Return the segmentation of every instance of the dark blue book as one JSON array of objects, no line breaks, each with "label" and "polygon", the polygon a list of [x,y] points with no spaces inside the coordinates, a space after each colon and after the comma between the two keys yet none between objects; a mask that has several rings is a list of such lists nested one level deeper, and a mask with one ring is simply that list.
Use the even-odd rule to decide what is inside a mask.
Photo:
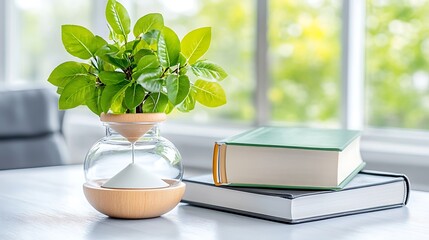
[{"label": "dark blue book", "polygon": [[400,207],[406,205],[409,194],[409,182],[406,175],[371,171],[361,171],[342,190],[308,190],[265,188],[223,186],[215,186],[211,175],[206,175],[184,179],[187,186],[182,202],[198,206],[270,220],[288,223],[298,223],[348,215]]}]

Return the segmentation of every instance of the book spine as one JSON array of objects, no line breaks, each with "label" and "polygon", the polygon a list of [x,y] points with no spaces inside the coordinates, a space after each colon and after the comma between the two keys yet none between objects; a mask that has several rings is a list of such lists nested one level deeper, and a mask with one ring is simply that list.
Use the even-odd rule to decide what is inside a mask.
[{"label": "book spine", "polygon": [[213,156],[213,167],[212,165],[213,180],[215,185],[219,185],[221,184],[219,180],[219,171],[218,173],[219,165],[219,145],[216,141],[214,145]]},{"label": "book spine", "polygon": [[226,144],[221,142],[217,142],[214,144],[213,157],[213,167],[212,165],[213,178],[214,184],[217,186],[224,185],[222,184],[227,183],[226,175],[225,160]]},{"label": "book spine", "polygon": [[384,172],[372,170],[362,170],[361,173],[363,174],[381,176],[400,177],[402,178],[405,183],[405,188],[406,188],[403,205],[407,205],[409,198],[411,188],[410,185],[410,181],[408,177],[404,174],[396,173]]}]

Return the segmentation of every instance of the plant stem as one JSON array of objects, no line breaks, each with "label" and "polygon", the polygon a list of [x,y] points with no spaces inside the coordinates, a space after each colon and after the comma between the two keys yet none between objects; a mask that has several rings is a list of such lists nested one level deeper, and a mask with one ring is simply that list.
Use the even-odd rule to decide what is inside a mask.
[{"label": "plant stem", "polygon": [[167,67],[163,72],[160,78],[163,78],[168,70],[171,68]]},{"label": "plant stem", "polygon": [[143,113],[143,103],[141,103],[141,104],[137,106],[136,111],[136,113]]},{"label": "plant stem", "polygon": [[[99,72],[100,71],[97,63],[97,59],[96,58],[92,58],[90,61],[92,66]],[[94,61],[95,59],[95,63]]]},{"label": "plant stem", "polygon": [[148,92],[145,96],[143,100],[144,103],[145,99],[146,101],[149,96],[150,96],[151,92]]},{"label": "plant stem", "polygon": [[126,78],[128,81],[132,81],[132,71],[133,71],[132,67],[127,67],[129,68],[123,69],[124,74],[125,72]]}]

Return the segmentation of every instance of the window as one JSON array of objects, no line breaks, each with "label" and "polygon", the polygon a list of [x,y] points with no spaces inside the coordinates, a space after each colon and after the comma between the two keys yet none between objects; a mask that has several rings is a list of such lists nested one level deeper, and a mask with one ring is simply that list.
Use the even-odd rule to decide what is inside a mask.
[{"label": "window", "polygon": [[[412,154],[403,155],[410,158],[416,155],[427,157],[429,152],[421,150],[429,140],[428,132],[429,126],[429,33],[428,21],[429,0],[234,0],[184,0],[180,1],[154,0],[140,1],[139,0],[120,1],[130,10],[131,19],[135,22],[139,16],[154,11],[163,13],[167,24],[177,30],[181,38],[189,30],[207,25],[213,27],[213,40],[207,58],[224,66],[230,76],[223,84],[227,92],[228,104],[220,109],[199,108],[191,114],[173,114],[174,121],[189,123],[186,132],[200,134],[204,131],[195,131],[195,123],[228,126],[246,126],[271,124],[294,125],[310,125],[364,129],[364,157],[390,159],[389,151],[398,157],[398,151],[412,152],[406,143],[413,144]],[[65,0],[15,0],[0,2],[0,77],[0,81],[14,84],[18,82],[32,82],[45,83],[50,71],[61,62],[74,59],[63,50],[59,26],[63,24],[79,24],[87,27],[97,34],[106,36],[108,31],[104,19],[105,1]],[[402,145],[397,147],[373,144],[381,142]],[[193,137],[192,144],[200,144]]]},{"label": "window", "polygon": [[384,128],[429,129],[429,28],[428,23],[429,1],[425,0],[416,1],[390,0],[383,1],[375,0],[367,0],[367,11],[366,26],[367,30],[366,47],[366,124],[371,127]]},{"label": "window", "polygon": [[271,80],[271,85],[268,92],[272,121],[298,123],[311,123],[318,122],[336,126],[340,124],[339,104],[341,84],[341,41],[340,37],[341,21],[341,6],[340,1],[296,1],[270,0],[268,10],[268,32],[269,76]]},{"label": "window", "polygon": [[[46,0],[17,0],[13,1],[6,1],[6,12],[3,16],[7,16],[7,19],[1,19],[6,23],[6,33],[2,35],[7,45],[0,51],[6,53],[7,59],[4,64],[6,65],[7,79],[11,84],[34,83],[46,83],[46,80],[53,68],[61,62],[73,59],[63,49],[61,42],[61,25],[66,24],[81,24],[90,27],[91,17],[91,1],[79,0],[66,0],[62,1]],[[75,17],[78,12],[79,17]]]},{"label": "window", "polygon": [[[190,0],[175,2],[164,0],[136,1],[125,1],[134,22],[138,16],[155,11],[163,13],[167,24],[178,30],[181,37],[191,29],[208,25],[214,28],[212,46],[206,57],[222,64],[231,77],[225,83],[229,104],[219,109],[199,108],[191,114],[178,114],[171,116],[179,121],[183,120],[207,123],[223,121],[249,125],[253,123],[262,124],[276,123],[301,124],[312,124],[361,128],[385,128],[428,129],[429,111],[429,36],[427,27],[429,0],[362,0],[358,1],[342,0],[307,0],[303,1],[281,0],[210,0],[206,1]],[[2,78],[11,84],[34,82],[44,83],[51,70],[60,62],[74,59],[63,50],[60,31],[62,24],[80,24],[101,35],[107,34],[104,18],[104,1],[65,0],[60,2],[51,0],[39,1],[15,0],[2,2],[0,46],[4,53],[0,59]],[[353,55],[353,50],[362,52],[365,48],[364,77],[349,76],[359,58]],[[366,33],[365,44],[355,44],[356,35]],[[362,6],[366,4],[366,11],[361,12],[347,9],[355,5]],[[357,28],[364,23],[366,28]],[[354,87],[361,85],[362,89]]]}]

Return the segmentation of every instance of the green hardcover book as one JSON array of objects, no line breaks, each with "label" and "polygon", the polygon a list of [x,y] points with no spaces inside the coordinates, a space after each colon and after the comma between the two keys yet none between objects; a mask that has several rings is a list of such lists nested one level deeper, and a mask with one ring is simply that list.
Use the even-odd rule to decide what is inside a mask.
[{"label": "green hardcover book", "polygon": [[226,139],[215,143],[213,158],[213,177],[215,185],[231,185],[236,186],[293,188],[316,189],[342,189],[365,165],[360,154],[360,132],[356,131],[335,129],[295,128],[277,127],[261,127]]}]

